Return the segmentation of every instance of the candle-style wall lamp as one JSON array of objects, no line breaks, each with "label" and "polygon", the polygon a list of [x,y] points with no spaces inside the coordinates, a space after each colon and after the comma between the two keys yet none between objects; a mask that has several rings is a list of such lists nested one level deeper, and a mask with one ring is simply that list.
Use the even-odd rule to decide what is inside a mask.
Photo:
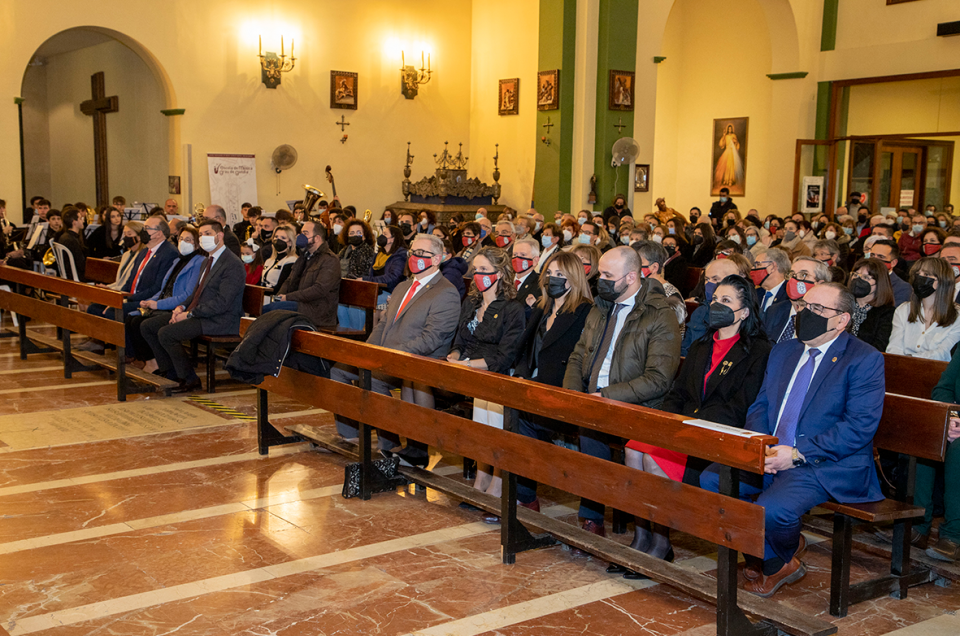
[{"label": "candle-style wall lamp", "polygon": [[401,78],[401,92],[406,99],[414,99],[418,92],[419,86],[429,83],[432,73],[430,66],[430,54],[426,54],[426,65],[424,65],[424,52],[421,50],[421,68],[417,69],[414,65],[406,65],[404,53],[401,52],[402,59]]},{"label": "candle-style wall lamp", "polygon": [[261,75],[261,80],[266,87],[270,89],[275,89],[281,82],[281,74],[293,70],[296,60],[293,54],[294,48],[294,41],[291,42],[291,52],[288,60],[285,54],[283,36],[281,36],[281,53],[279,57],[275,52],[264,53],[262,50],[262,35],[259,39],[259,58],[262,70]]}]

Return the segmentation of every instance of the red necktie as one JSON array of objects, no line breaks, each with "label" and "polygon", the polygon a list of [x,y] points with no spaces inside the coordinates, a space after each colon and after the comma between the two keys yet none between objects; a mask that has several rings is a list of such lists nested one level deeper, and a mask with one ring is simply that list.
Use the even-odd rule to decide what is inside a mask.
[{"label": "red necktie", "polygon": [[521,281],[519,278],[515,281],[516,288],[518,291],[521,286]]},{"label": "red necktie", "polygon": [[131,289],[131,293],[136,293],[138,280],[141,273],[151,256],[149,249],[136,273],[132,283]]},{"label": "red necktie", "polygon": [[395,319],[399,317],[402,313],[408,303],[414,295],[420,284],[418,280],[414,280],[413,283],[404,298],[398,311]]}]

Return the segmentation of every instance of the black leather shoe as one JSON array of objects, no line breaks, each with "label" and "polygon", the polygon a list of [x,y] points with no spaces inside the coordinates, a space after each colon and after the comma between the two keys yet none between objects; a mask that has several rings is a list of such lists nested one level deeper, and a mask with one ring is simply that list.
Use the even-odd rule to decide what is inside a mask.
[{"label": "black leather shoe", "polygon": [[201,379],[197,378],[193,380],[181,380],[177,386],[170,391],[173,393],[189,393],[199,391],[202,387]]},{"label": "black leather shoe", "polygon": [[607,566],[606,572],[612,574],[624,574],[629,571],[624,566],[614,563],[612,563]]}]

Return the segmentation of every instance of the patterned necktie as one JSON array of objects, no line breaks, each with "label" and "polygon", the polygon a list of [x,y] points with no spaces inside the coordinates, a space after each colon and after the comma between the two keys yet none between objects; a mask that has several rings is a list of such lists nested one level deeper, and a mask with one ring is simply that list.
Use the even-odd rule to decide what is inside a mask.
[{"label": "patterned necktie", "polygon": [[781,335],[777,341],[777,344],[795,338],[795,325],[796,315],[789,317],[788,322],[783,331]]},{"label": "patterned necktie", "polygon": [[616,304],[611,310],[606,323],[601,342],[596,352],[591,371],[588,389],[588,393],[593,393],[597,391],[598,380],[600,371],[612,343],[613,336],[616,329],[617,318],[619,311],[625,306],[622,304]]},{"label": "patterned necktie", "polygon": [[811,381],[816,363],[816,358],[821,352],[817,349],[810,349],[808,359],[798,372],[786,401],[780,420],[777,427],[776,434],[779,439],[779,445],[794,446],[796,439],[796,433],[800,412]]}]

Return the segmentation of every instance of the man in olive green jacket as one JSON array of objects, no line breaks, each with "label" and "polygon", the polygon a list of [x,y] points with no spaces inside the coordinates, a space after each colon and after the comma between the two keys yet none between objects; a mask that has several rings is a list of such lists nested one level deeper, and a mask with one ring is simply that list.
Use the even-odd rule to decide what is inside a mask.
[{"label": "man in olive green jacket", "polygon": [[[604,254],[599,263],[598,299],[587,318],[583,333],[568,361],[563,387],[627,403],[656,408],[661,404],[672,383],[680,362],[681,339],[675,313],[668,303],[661,282],[641,276],[641,259],[631,247],[618,247]],[[583,427],[580,432],[580,450],[590,456],[611,460],[611,443],[622,443],[623,440]],[[585,529],[603,537],[604,505],[582,498],[579,513]]]}]

